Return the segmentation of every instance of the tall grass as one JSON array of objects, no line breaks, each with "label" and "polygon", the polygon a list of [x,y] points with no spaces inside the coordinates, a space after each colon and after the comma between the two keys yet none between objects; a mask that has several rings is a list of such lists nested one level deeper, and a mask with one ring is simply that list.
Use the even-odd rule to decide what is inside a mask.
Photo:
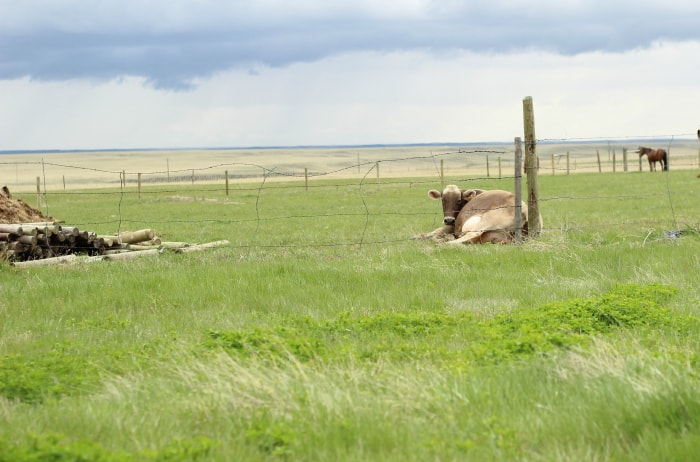
[{"label": "tall grass", "polygon": [[[157,259],[20,270],[0,265],[0,460],[170,460],[688,460],[700,450],[700,392],[698,386],[700,247],[697,180],[686,171],[666,174],[584,175],[540,177],[544,233],[520,246],[443,247],[409,238],[438,226],[442,210],[425,193],[437,185],[424,179],[386,181],[378,185],[353,181],[317,183],[307,191],[296,184],[240,185],[227,198],[218,187],[152,187],[139,200],[133,192],[102,190],[50,196],[51,214],[71,224],[105,233],[150,226],[169,240],[201,242],[228,238],[232,245],[200,254],[161,254]],[[509,180],[491,181],[485,187],[509,189]],[[664,231],[683,230],[677,239]],[[477,181],[463,179],[462,184],[480,186]],[[186,202],[173,196],[198,198]]]}]

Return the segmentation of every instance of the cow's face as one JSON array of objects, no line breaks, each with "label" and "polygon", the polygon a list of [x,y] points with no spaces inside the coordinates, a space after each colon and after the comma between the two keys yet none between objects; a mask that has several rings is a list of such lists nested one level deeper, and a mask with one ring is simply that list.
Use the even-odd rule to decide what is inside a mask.
[{"label": "cow's face", "polygon": [[453,226],[460,211],[465,204],[474,197],[485,191],[476,189],[474,190],[462,190],[454,185],[449,185],[441,192],[434,190],[430,190],[428,193],[429,197],[435,200],[442,199],[443,212],[444,216],[443,221],[445,225]]}]

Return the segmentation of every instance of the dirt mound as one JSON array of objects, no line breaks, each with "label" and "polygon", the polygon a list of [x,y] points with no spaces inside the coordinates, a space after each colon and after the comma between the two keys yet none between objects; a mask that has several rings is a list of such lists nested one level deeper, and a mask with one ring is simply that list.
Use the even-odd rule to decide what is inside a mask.
[{"label": "dirt mound", "polygon": [[42,222],[55,221],[52,217],[45,216],[41,211],[33,208],[21,200],[17,199],[13,199],[8,187],[4,185],[0,191],[0,223],[23,223]]}]

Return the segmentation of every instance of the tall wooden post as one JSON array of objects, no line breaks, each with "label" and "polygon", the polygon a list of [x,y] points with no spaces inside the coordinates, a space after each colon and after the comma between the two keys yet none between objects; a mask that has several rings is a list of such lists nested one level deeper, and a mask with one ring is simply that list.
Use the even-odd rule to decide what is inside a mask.
[{"label": "tall wooden post", "polygon": [[308,168],[305,168],[305,190],[308,191]]},{"label": "tall wooden post", "polygon": [[566,156],[566,175],[569,175],[570,173],[570,155],[569,151],[567,151]]},{"label": "tall wooden post", "polygon": [[441,187],[444,187],[444,159],[440,159],[440,179]]},{"label": "tall wooden post", "polygon": [[536,145],[535,128],[534,111],[532,97],[529,96],[523,99],[524,130],[525,136],[525,159],[524,166],[527,178],[528,196],[529,234],[536,237],[540,234],[542,221],[540,215],[538,199],[539,195],[538,178],[538,161],[536,153]]},{"label": "tall wooden post", "polygon": [[626,172],[628,171],[628,165],[627,148],[624,148],[623,146],[623,171]]},{"label": "tall wooden post", "polygon": [[41,207],[41,180],[39,176],[37,176],[36,179],[37,208],[38,209],[42,208]]},{"label": "tall wooden post", "polygon": [[501,158],[499,155],[498,160],[498,178],[501,179],[502,177],[502,171]]},{"label": "tall wooden post", "polygon": [[137,175],[137,180],[138,188],[137,186],[138,194],[138,198],[140,201],[141,197],[141,188],[142,184],[141,180],[142,178],[142,174],[139,172]]},{"label": "tall wooden post", "polygon": [[487,154],[486,159],[486,172],[487,178],[490,178],[489,158]]},{"label": "tall wooden post", "polygon": [[616,152],[614,148],[612,151],[612,165],[613,173],[616,173]]},{"label": "tall wooden post", "polygon": [[515,201],[515,242],[519,244],[522,240],[522,225],[521,221],[522,213],[522,155],[521,138],[516,136],[515,141],[515,159],[514,173],[515,183],[514,187]]},{"label": "tall wooden post", "polygon": [[225,190],[226,196],[229,196],[229,177],[228,170],[226,170],[225,173]]}]

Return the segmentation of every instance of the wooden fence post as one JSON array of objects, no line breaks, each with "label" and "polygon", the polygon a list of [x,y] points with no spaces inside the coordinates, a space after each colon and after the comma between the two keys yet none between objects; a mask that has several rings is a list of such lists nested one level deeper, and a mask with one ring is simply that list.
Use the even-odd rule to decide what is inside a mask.
[{"label": "wooden fence post", "polygon": [[616,152],[614,148],[612,151],[612,167],[613,173],[616,173]]},{"label": "wooden fence post", "polygon": [[375,165],[376,169],[376,179],[377,187],[379,190],[380,186],[380,174],[379,165],[379,161],[377,161]]},{"label": "wooden fence post", "polygon": [[305,168],[305,190],[308,191],[308,168]]},{"label": "wooden fence post", "polygon": [[623,171],[626,172],[628,171],[628,165],[627,148],[623,147]]},{"label": "wooden fence post", "polygon": [[502,169],[501,162],[501,158],[499,155],[498,160],[498,178],[501,179],[502,177]]},{"label": "wooden fence post", "polygon": [[37,208],[38,209],[42,208],[41,207],[41,180],[39,176],[37,176],[36,179]]},{"label": "wooden fence post", "polygon": [[516,136],[515,141],[514,177],[515,179],[514,189],[515,199],[515,242],[518,243],[522,242],[522,225],[521,221],[522,213],[522,155],[521,138]]},{"label": "wooden fence post", "polygon": [[566,175],[570,175],[570,155],[569,151],[567,151],[566,156]]},{"label": "wooden fence post", "polygon": [[538,198],[539,194],[538,179],[538,159],[536,153],[536,143],[535,130],[534,111],[532,97],[529,96],[523,99],[524,130],[525,134],[525,160],[524,165],[527,178],[528,192],[529,234],[536,238],[540,234],[542,221],[540,215]]},{"label": "wooden fence post", "polygon": [[551,166],[552,174],[554,177],[555,173],[555,156],[553,152],[551,155]]},{"label": "wooden fence post", "polygon": [[139,172],[137,175],[137,182],[138,198],[140,201],[141,197],[142,177],[142,174]]},{"label": "wooden fence post", "polygon": [[602,173],[602,169],[600,157],[599,151],[597,148],[596,152],[597,158],[598,169],[599,173]]},{"label": "wooden fence post", "polygon": [[229,177],[228,170],[226,170],[225,173],[225,190],[226,196],[229,196]]},{"label": "wooden fence post", "polygon": [[486,172],[487,178],[490,178],[489,158],[488,154],[486,157]]}]

